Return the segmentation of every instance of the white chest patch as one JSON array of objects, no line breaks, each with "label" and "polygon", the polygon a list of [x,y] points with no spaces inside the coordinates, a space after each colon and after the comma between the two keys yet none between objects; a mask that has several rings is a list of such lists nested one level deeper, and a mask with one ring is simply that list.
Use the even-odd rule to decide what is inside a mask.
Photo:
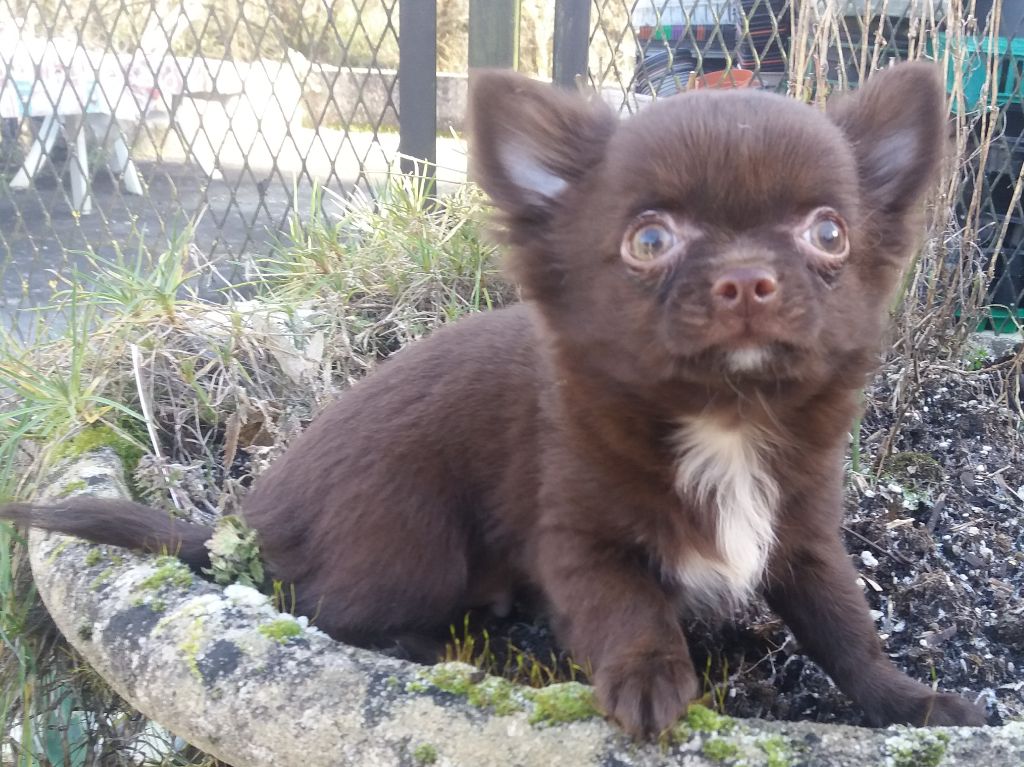
[{"label": "white chest patch", "polygon": [[675,488],[683,502],[698,503],[706,513],[713,514],[717,557],[707,557],[691,548],[683,552],[675,563],[672,574],[683,587],[686,606],[700,610],[731,611],[745,603],[759,584],[775,539],[774,526],[780,488],[766,466],[772,446],[760,430],[741,424],[731,428],[711,417],[685,419],[674,438],[678,457],[675,469]]},{"label": "white chest patch", "polygon": [[770,358],[770,352],[766,349],[762,347],[754,347],[735,350],[727,356],[727,364],[734,371],[739,373],[757,370],[763,368]]}]

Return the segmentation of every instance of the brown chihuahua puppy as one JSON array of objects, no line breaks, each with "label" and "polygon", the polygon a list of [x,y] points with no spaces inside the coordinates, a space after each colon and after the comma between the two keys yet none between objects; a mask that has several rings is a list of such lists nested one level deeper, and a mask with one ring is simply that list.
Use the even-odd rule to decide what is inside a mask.
[{"label": "brown chihuahua puppy", "polygon": [[[923,197],[940,164],[945,142],[944,95],[936,66],[906,63],[875,75],[861,90],[824,113],[809,105],[754,90],[694,93],[656,103],[625,122],[598,104],[510,73],[476,74],[471,106],[475,176],[500,209],[525,304],[464,319],[401,352],[325,410],[257,482],[243,502],[243,516],[260,534],[268,572],[296,588],[298,611],[318,615],[318,626],[340,640],[365,646],[412,648],[473,606],[503,606],[524,590],[542,594],[560,638],[577,662],[590,665],[600,705],[630,734],[651,735],[674,723],[701,690],[680,624],[681,614],[726,615],[761,590],[807,651],[865,711],[871,724],[981,725],[984,712],[957,696],[937,693],[897,671],[883,652],[840,534],[844,450],[861,389],[875,366],[889,298],[919,234]],[[209,531],[131,503],[77,498],[57,510],[14,504],[1,512],[7,518],[125,547],[177,550],[194,567],[206,565]]]}]

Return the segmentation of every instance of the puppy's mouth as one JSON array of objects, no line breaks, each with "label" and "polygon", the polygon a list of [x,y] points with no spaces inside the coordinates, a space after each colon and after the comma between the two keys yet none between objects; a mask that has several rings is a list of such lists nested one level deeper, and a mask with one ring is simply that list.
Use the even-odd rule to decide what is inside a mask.
[{"label": "puppy's mouth", "polygon": [[781,341],[772,341],[760,343],[726,344],[706,347],[703,351],[676,359],[676,374],[688,380],[709,383],[728,381],[736,383],[746,380],[753,383],[776,382],[800,377],[801,369],[805,355],[798,346]]},{"label": "puppy's mouth", "polygon": [[769,318],[762,322],[708,323],[684,333],[674,332],[676,327],[666,328],[664,347],[672,352],[674,376],[687,380],[707,384],[726,382],[732,385],[746,381],[756,384],[773,383],[804,378],[815,374],[812,363],[817,354],[814,328],[803,325],[798,329]]}]

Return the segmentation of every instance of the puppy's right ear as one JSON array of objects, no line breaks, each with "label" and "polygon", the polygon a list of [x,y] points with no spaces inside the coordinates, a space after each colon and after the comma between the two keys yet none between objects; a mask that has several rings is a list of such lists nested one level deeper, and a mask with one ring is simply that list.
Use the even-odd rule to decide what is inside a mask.
[{"label": "puppy's right ear", "polygon": [[[558,89],[509,71],[480,70],[472,72],[470,89],[470,144],[471,176],[491,197],[508,219],[513,239],[541,234],[535,227],[543,225],[566,193],[600,163],[617,121],[611,110],[598,100],[589,100],[576,93]],[[533,225],[524,230],[522,224]]]}]

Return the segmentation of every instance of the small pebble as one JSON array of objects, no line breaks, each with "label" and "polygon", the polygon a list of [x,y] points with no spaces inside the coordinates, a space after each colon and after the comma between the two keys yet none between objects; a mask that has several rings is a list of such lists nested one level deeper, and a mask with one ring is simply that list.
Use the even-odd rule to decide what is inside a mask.
[{"label": "small pebble", "polygon": [[865,550],[861,552],[860,558],[863,564],[869,568],[875,568],[879,563],[877,559],[870,551]]}]

